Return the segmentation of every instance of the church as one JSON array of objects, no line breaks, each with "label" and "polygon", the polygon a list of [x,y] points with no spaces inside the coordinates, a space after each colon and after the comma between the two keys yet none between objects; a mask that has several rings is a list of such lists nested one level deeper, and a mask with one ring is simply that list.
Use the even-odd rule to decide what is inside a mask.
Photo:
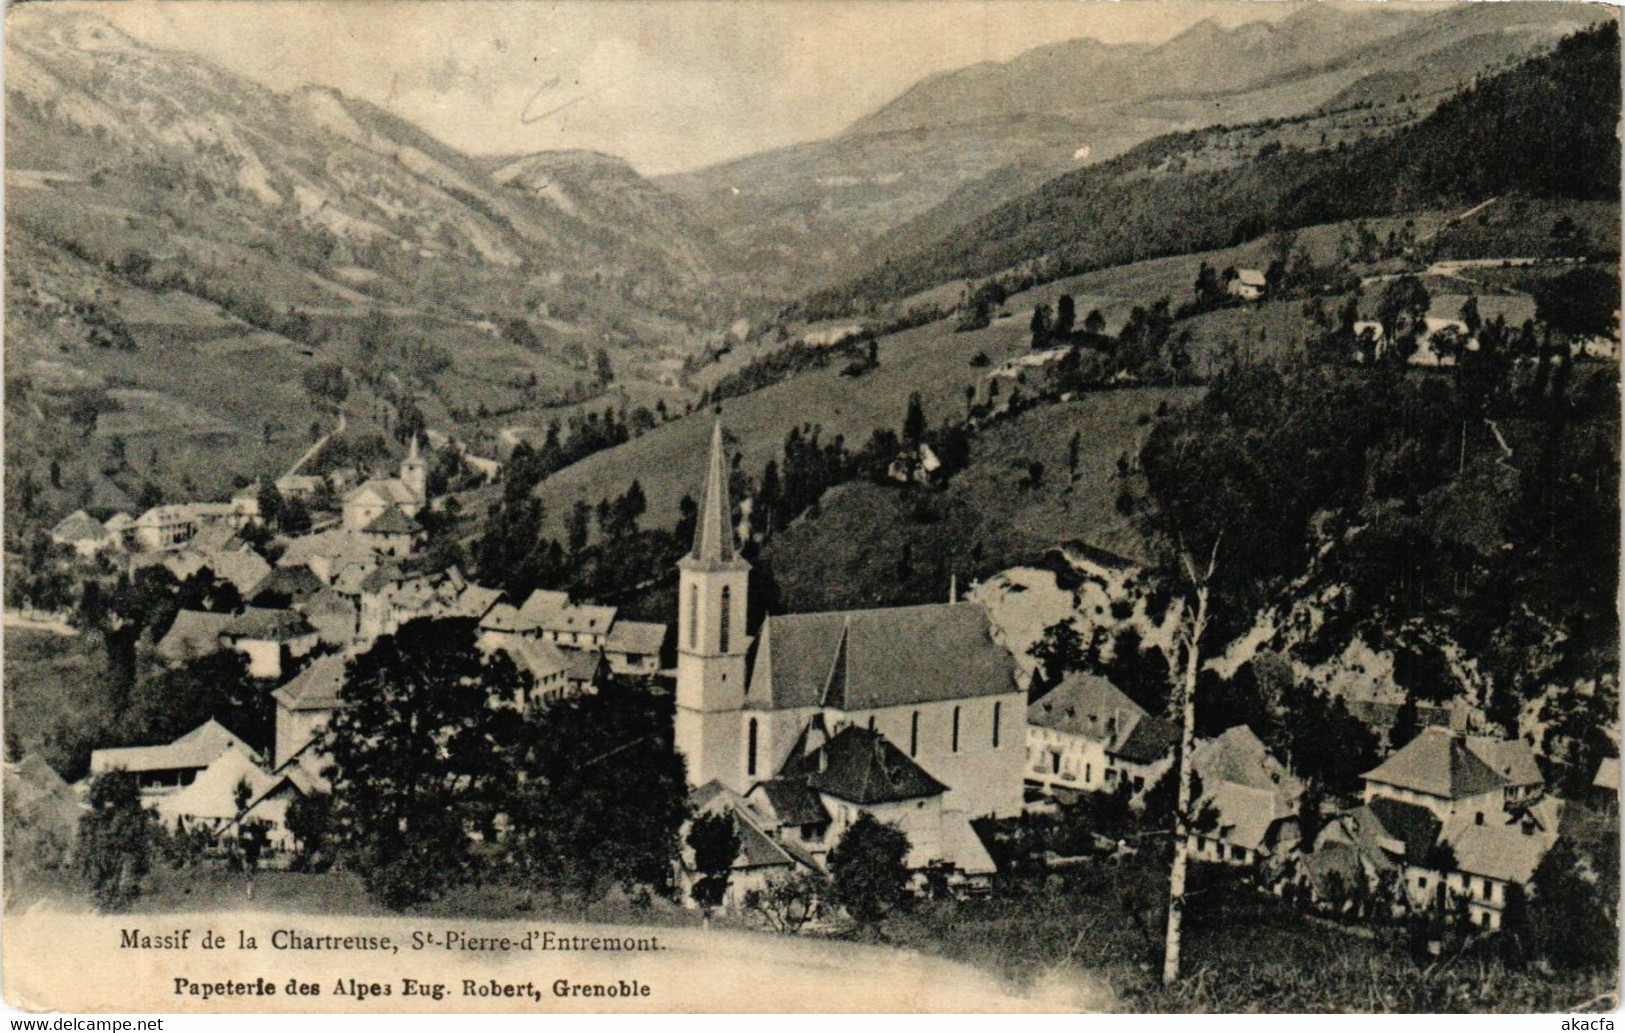
[{"label": "church", "polygon": [[[969,602],[767,617],[755,642],[745,634],[750,564],[737,552],[720,422],[713,431],[706,485],[692,550],[680,562],[675,740],[695,788],[717,784],[755,808],[755,823],[799,839],[796,845],[819,858],[838,840],[840,831],[864,810],[901,826],[912,841],[911,867],[922,868],[939,863],[975,876],[991,873],[991,862],[968,823],[975,818],[1015,816],[1022,808],[1026,697],[1017,683],[1014,659],[993,638],[986,610]],[[775,822],[774,801],[797,800],[794,817]]]},{"label": "church", "polygon": [[417,526],[411,523],[427,502],[427,465],[420,453],[417,435],[411,438],[408,453],[395,478],[371,478],[351,491],[344,497],[342,507],[342,526],[345,531],[385,535],[411,532]]}]

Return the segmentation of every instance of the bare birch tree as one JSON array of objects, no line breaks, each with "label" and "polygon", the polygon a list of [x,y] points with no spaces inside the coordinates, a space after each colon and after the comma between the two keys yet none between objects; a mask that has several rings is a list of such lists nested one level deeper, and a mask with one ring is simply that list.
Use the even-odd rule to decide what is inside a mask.
[{"label": "bare birch tree", "polygon": [[1181,938],[1189,854],[1193,780],[1192,757],[1195,734],[1195,694],[1201,661],[1201,641],[1208,620],[1209,588],[1216,566],[1221,535],[1214,543],[1206,572],[1199,577],[1188,553],[1181,549],[1181,560],[1193,587],[1194,606],[1187,606],[1181,620],[1179,639],[1184,651],[1183,682],[1177,687],[1181,717],[1178,783],[1175,811],[1174,850],[1171,870],[1163,978],[1164,985],[1170,985],[1179,979]]}]

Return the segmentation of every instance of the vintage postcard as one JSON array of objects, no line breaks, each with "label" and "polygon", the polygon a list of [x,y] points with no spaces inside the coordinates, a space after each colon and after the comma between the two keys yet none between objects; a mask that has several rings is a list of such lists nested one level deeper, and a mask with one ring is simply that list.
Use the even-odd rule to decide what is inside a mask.
[{"label": "vintage postcard", "polygon": [[181,2],[13,4],[5,17],[3,999],[22,1012],[1478,1012],[1607,1013],[1619,1007],[1620,59],[1618,9],[1595,3],[1124,2]]}]

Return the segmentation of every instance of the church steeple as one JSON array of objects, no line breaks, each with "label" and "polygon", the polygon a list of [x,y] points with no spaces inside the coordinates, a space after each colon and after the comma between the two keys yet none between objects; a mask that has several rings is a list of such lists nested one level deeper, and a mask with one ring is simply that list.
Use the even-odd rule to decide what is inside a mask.
[{"label": "church steeple", "polygon": [[750,565],[739,553],[732,521],[721,422],[713,427],[707,476],[691,552],[679,561],[678,640],[675,729],[675,744],[686,760],[689,783],[698,786],[715,779],[743,793],[760,774],[757,769],[758,744],[765,748],[767,734],[744,716],[749,640],[746,625]]},{"label": "church steeple", "polygon": [[728,462],[721,446],[721,422],[719,418],[712,427],[712,449],[705,479],[705,494],[700,501],[699,519],[694,524],[694,549],[686,556],[687,565],[704,565],[708,567],[726,567],[743,562],[739,557],[738,545],[733,538],[733,502],[728,495]]},{"label": "church steeple", "polygon": [[714,423],[706,485],[695,530],[695,535],[691,557],[703,563],[727,563],[735,559],[734,531],[731,519],[731,507],[723,445],[723,429],[719,419]]}]

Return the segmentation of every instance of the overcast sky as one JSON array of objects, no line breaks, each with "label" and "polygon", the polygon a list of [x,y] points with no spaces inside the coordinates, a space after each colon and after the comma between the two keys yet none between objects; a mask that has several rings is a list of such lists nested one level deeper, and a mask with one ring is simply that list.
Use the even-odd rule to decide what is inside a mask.
[{"label": "overcast sky", "polygon": [[91,5],[126,31],[152,45],[196,51],[280,90],[313,81],[380,104],[467,152],[493,154],[584,147],[621,156],[646,173],[676,171],[834,134],[928,74],[985,60],[1006,60],[1034,46],[1083,36],[1108,41],[1162,41],[1206,17],[1227,25],[1288,14],[1287,4],[1258,2],[1195,3],[1158,0],[1008,0],[943,2],[831,0],[599,2],[406,2],[378,0],[327,2],[147,0],[123,5]]}]

